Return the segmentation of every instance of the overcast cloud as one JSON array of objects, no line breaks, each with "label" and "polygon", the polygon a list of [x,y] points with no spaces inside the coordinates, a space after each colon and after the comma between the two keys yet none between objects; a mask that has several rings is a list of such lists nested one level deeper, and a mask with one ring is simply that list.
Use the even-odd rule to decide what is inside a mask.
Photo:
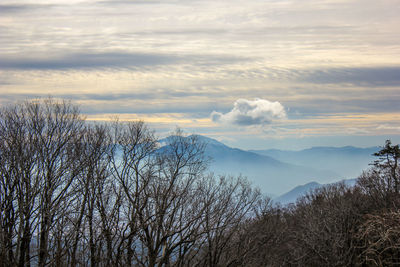
[{"label": "overcast cloud", "polygon": [[149,118],[168,121],[172,129],[185,120],[184,127],[216,137],[223,136],[240,141],[235,135],[235,126],[268,125],[280,124],[272,131],[256,131],[254,127],[241,127],[241,135],[247,134],[256,140],[268,138],[296,138],[300,136],[347,135],[349,125],[356,125],[357,131],[353,131],[353,136],[398,134],[400,91],[400,0],[316,0],[266,1],[212,0],[120,0],[116,1],[100,0],[3,0],[0,5],[0,106],[26,98],[47,96],[66,97],[82,106],[92,119],[103,118],[109,114]]}]

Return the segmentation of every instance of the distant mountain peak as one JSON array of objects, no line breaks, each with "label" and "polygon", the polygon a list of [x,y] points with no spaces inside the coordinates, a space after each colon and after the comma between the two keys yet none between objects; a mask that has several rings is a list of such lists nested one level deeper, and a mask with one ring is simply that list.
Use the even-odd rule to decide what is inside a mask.
[{"label": "distant mountain peak", "polygon": [[[288,192],[273,199],[275,203],[279,203],[283,205],[285,205],[296,202],[298,198],[302,197],[318,188],[320,188],[338,183],[339,182],[335,182],[326,184],[321,184],[314,181],[306,184],[297,186]],[[346,180],[339,181],[350,187],[354,186],[356,183],[356,179],[344,179]]]},{"label": "distant mountain peak", "polygon": [[[185,136],[182,138],[195,138],[201,143],[203,143],[207,145],[207,146],[210,145],[220,147],[228,148],[229,147],[224,144],[214,139],[203,135],[194,134],[190,135],[185,137]],[[163,146],[167,145],[177,137],[176,135],[171,135],[161,139],[158,141],[161,146]]]},{"label": "distant mountain peak", "polygon": [[222,146],[227,146],[221,142],[217,141],[218,140],[202,135],[194,134],[189,136],[190,137],[194,137],[196,138],[201,142],[208,144]]}]

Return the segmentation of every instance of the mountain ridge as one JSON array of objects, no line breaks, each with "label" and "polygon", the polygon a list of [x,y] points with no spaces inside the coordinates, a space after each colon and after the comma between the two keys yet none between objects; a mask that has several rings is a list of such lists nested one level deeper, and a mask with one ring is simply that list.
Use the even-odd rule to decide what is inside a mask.
[{"label": "mountain ridge", "polygon": [[[297,186],[291,190],[279,196],[272,199],[275,204],[287,205],[291,203],[296,203],[297,199],[309,193],[318,188],[322,188],[322,187],[331,185],[337,183],[321,184],[313,181],[306,184]],[[348,186],[354,186],[356,182],[357,179],[347,179],[345,180],[339,181],[344,183]]]},{"label": "mountain ridge", "polygon": [[[187,138],[197,138],[199,142],[206,144],[205,149],[205,156],[211,159],[209,166],[209,170],[217,175],[231,175],[235,176],[240,175],[246,176],[253,185],[260,188],[263,193],[270,195],[281,195],[300,185],[304,185],[313,181],[322,184],[326,184],[336,182],[348,178],[357,177],[368,165],[372,160],[372,151],[375,152],[375,147],[366,149],[349,146],[341,147],[314,147],[298,151],[289,151],[273,149],[267,150],[248,151],[237,148],[230,147],[212,138],[202,135],[192,135]],[[159,141],[166,142],[170,136]]]},{"label": "mountain ridge", "polygon": [[360,175],[362,170],[368,169],[369,165],[374,159],[373,153],[377,152],[380,148],[375,146],[366,148],[360,148],[352,146],[334,147],[324,147],[321,146],[317,147],[313,147],[297,151],[273,149],[261,150],[249,150],[252,152],[272,157],[283,162],[288,162],[317,169],[323,168],[329,170],[334,171],[344,178],[356,177]]}]

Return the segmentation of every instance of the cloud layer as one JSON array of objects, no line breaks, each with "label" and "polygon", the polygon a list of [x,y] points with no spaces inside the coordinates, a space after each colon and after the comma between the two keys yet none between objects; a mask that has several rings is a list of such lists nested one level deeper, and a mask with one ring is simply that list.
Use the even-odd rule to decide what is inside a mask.
[{"label": "cloud layer", "polygon": [[[106,118],[108,114],[147,119],[171,123],[171,129],[177,124],[198,133],[208,133],[212,136],[243,140],[244,135],[259,146],[272,138],[285,138],[303,136],[398,134],[400,90],[400,9],[399,0],[310,0],[270,1],[250,0],[246,1],[230,0],[56,0],[2,0],[0,6],[0,106],[29,98],[52,96],[58,98],[67,98],[82,106],[82,111],[96,119]],[[237,126],[273,125],[269,127],[233,127]]]},{"label": "cloud layer", "polygon": [[224,123],[242,126],[260,125],[264,125],[269,124],[276,120],[284,119],[287,117],[285,109],[282,104],[276,101],[274,103],[264,99],[247,100],[245,99],[239,99],[235,101],[233,109],[229,112],[224,114],[219,112],[213,111],[211,117],[214,122],[220,123]]},{"label": "cloud layer", "polygon": [[245,61],[245,58],[230,56],[200,55],[185,55],[185,56],[173,54],[147,53],[128,53],[115,52],[111,53],[75,53],[60,55],[45,55],[33,57],[34,56],[27,57],[9,56],[0,54],[0,70],[48,70],[83,69],[97,69],[110,68],[117,69],[121,68],[142,67],[165,65],[175,64],[181,62],[190,62],[195,61],[205,65],[218,65],[236,62]]}]

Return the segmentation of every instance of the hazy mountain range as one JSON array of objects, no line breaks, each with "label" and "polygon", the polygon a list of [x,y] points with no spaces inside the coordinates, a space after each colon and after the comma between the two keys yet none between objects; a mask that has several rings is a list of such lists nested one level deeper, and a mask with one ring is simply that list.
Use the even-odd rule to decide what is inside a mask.
[{"label": "hazy mountain range", "polygon": [[316,147],[299,151],[269,150],[257,150],[247,151],[229,147],[219,141],[203,136],[197,136],[201,141],[207,143],[206,150],[206,156],[211,157],[210,170],[217,174],[240,175],[247,176],[249,180],[263,192],[272,196],[278,196],[300,185],[304,185],[313,182],[321,184],[326,184],[336,182],[345,179],[356,178],[363,170],[369,168],[368,164],[373,161],[373,153],[379,150],[379,147],[363,148],[358,148],[349,146],[343,147]]},{"label": "hazy mountain range", "polygon": [[[291,203],[295,203],[298,198],[307,194],[316,189],[330,184],[322,184],[315,182],[311,182],[306,184],[297,186],[288,192],[283,194],[278,197],[273,198],[274,203],[279,203],[283,205],[289,204]],[[348,180],[343,180],[344,183],[349,186],[354,186],[356,182],[357,179],[346,179]]]},{"label": "hazy mountain range", "polygon": [[252,150],[252,152],[271,157],[280,161],[298,165],[305,166],[316,169],[325,169],[333,171],[337,173],[344,178],[354,178],[360,175],[361,170],[368,168],[368,164],[372,162],[374,159],[373,153],[379,151],[380,147],[359,148],[351,146],[346,146],[344,147],[315,147],[298,151],[289,151],[272,149],[268,150]]}]

